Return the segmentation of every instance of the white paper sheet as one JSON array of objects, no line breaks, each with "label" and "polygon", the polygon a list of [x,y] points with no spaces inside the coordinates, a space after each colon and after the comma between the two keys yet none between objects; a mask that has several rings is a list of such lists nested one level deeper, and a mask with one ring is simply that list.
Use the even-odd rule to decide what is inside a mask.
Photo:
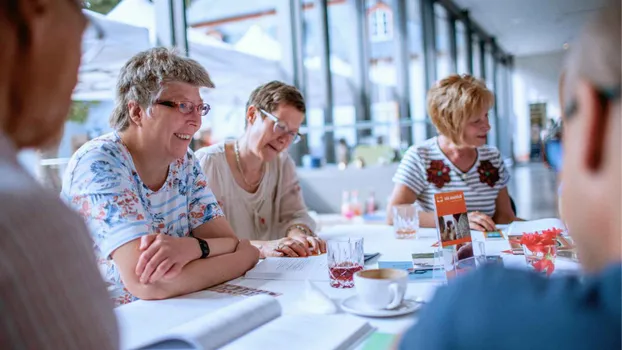
[{"label": "white paper sheet", "polygon": [[326,255],[315,256],[303,258],[266,258],[252,269],[246,273],[245,277],[251,279],[287,280],[302,280],[329,281],[329,276]]}]

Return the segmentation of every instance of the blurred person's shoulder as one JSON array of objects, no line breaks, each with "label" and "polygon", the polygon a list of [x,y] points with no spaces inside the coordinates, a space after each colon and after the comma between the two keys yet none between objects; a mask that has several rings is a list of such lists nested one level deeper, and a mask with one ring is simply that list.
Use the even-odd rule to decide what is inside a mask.
[{"label": "blurred person's shoulder", "polygon": [[[12,324],[10,328],[0,327],[0,339],[11,348],[37,348],[43,346],[53,348],[113,348],[117,342],[115,322],[112,306],[99,272],[96,266],[92,243],[85,224],[81,217],[66,206],[57,194],[41,187],[38,182],[10,159],[2,158],[0,162],[0,251],[4,264],[0,264],[0,280],[3,302],[3,317],[10,319]],[[64,338],[58,334],[64,334],[69,328],[75,336]],[[98,325],[94,330],[92,324]]]},{"label": "blurred person's shoulder", "polygon": [[[440,288],[432,301],[422,311],[417,325],[406,333],[403,345],[417,345],[429,349],[456,349],[489,348],[524,349],[533,344],[549,345],[555,347],[577,349],[608,348],[620,348],[620,287],[621,283],[620,266],[611,268],[599,275],[588,278],[582,281],[574,277],[558,277],[546,278],[528,271],[507,269],[497,266],[487,266],[476,271],[470,275],[451,281],[448,286]],[[431,336],[434,331],[445,335],[441,337]],[[598,341],[593,340],[592,336],[598,337]]]}]

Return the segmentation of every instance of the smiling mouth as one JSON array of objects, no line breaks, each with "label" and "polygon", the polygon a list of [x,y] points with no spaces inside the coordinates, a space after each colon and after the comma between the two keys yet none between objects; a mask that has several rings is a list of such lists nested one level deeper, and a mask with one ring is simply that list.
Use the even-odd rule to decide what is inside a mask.
[{"label": "smiling mouth", "polygon": [[267,145],[276,152],[278,153],[279,151],[277,148],[269,144]]},{"label": "smiling mouth", "polygon": [[188,134],[175,133],[174,135],[178,138],[184,140],[190,140],[191,136],[192,135]]}]

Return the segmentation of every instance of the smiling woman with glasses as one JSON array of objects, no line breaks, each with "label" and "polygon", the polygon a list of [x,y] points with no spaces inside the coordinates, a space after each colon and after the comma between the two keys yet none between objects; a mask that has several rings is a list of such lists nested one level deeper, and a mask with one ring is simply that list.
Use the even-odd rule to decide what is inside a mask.
[{"label": "smiling woman with glasses", "polygon": [[89,141],[74,154],[67,168],[62,194],[66,201],[82,214],[90,226],[97,256],[114,301],[118,305],[141,299],[161,299],[197,291],[239,276],[256,263],[259,253],[248,241],[239,241],[228,223],[207,184],[207,180],[189,147],[193,135],[199,130],[203,117],[209,113],[210,106],[202,100],[199,89],[214,86],[208,73],[195,61],[179,56],[166,48],[155,48],[139,54],[128,61],[118,75],[116,106],[110,119],[114,132]]},{"label": "smiling woman with glasses", "polygon": [[299,129],[304,119],[306,110],[304,99],[301,93],[295,87],[274,80],[253,90],[246,106],[246,129],[243,135],[236,140],[207,147],[197,151],[197,157],[210,182],[210,186],[230,223],[239,237],[250,239],[252,244],[260,249],[262,257],[275,256],[303,257],[312,254],[325,252],[325,242],[316,237],[314,233],[315,223],[308,214],[303,199],[294,163],[286,151],[289,146],[301,140]]}]

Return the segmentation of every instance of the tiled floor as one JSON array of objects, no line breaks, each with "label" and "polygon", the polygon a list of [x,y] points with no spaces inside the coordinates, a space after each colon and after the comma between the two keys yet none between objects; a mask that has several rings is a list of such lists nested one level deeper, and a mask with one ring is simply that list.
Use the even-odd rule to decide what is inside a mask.
[{"label": "tiled floor", "polygon": [[511,172],[512,177],[509,186],[510,194],[514,200],[517,207],[517,213],[519,217],[529,220],[543,218],[558,217],[557,204],[557,184],[556,175],[552,170],[548,169],[541,163],[532,163],[524,165],[515,165]]}]

